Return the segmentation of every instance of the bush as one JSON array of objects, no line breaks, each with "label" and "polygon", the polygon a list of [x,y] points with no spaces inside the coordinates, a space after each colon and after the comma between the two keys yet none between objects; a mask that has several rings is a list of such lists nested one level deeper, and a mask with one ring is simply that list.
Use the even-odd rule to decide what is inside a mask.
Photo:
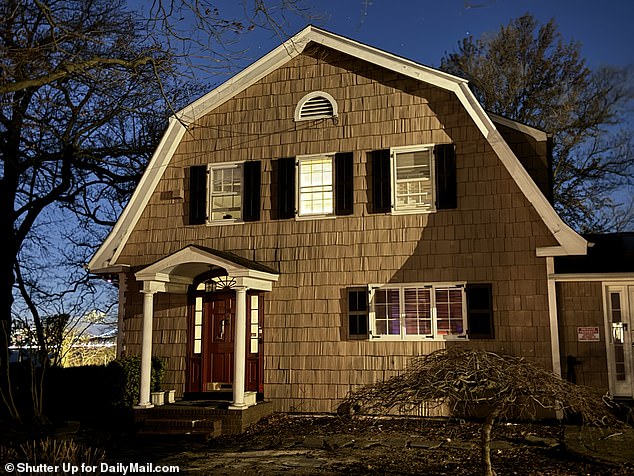
[{"label": "bush", "polygon": [[139,356],[130,356],[123,358],[118,358],[109,363],[107,367],[110,374],[109,379],[111,383],[111,404],[117,408],[129,408],[138,402],[140,383],[140,374],[141,360]]},{"label": "bush", "polygon": [[165,364],[162,359],[157,357],[152,357],[151,387],[152,391],[157,392],[161,391],[161,384],[164,377],[165,371]]},{"label": "bush", "polygon": [[[138,356],[130,356],[128,357],[116,359],[108,364],[108,369],[110,373],[110,380],[112,384],[111,399],[112,405],[117,408],[129,408],[135,405],[138,401],[140,388],[141,358]],[[160,387],[165,371],[165,366],[163,360],[157,357],[152,357],[151,389],[154,391],[160,391]]]}]

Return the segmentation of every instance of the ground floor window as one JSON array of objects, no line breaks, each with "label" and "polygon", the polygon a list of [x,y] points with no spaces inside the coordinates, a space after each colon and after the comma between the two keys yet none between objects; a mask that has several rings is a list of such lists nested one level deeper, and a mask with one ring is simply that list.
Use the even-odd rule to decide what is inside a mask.
[{"label": "ground floor window", "polygon": [[465,286],[463,282],[444,284],[409,284],[389,285],[378,287],[370,287],[369,297],[370,301],[370,333],[373,338],[379,338],[397,340],[441,339],[466,338],[467,332],[467,320]]}]

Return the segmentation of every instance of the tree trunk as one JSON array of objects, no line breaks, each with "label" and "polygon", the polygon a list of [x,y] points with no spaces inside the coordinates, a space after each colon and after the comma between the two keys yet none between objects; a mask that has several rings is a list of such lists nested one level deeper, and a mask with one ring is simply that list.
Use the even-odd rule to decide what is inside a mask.
[{"label": "tree trunk", "polygon": [[[1,401],[11,418],[19,420],[19,414],[13,399],[10,377],[9,358],[9,348],[11,332],[11,312],[14,300],[13,295],[14,276],[12,266],[14,262],[14,254],[10,252],[12,247],[6,246],[11,240],[6,236],[0,240],[0,248],[6,251],[5,258],[1,259],[0,270],[0,391]],[[0,234],[5,234],[5,231],[0,229]]]},{"label": "tree trunk", "polygon": [[495,472],[492,467],[491,458],[491,434],[495,419],[499,414],[500,412],[498,408],[494,408],[486,417],[481,430],[481,454],[483,470],[483,474],[486,476],[495,476]]}]

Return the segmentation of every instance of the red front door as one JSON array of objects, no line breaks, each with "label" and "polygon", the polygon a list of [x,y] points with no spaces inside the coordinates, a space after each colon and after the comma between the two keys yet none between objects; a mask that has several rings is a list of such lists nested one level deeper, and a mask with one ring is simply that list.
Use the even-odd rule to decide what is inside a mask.
[{"label": "red front door", "polygon": [[[193,296],[189,319],[189,338],[186,388],[188,392],[203,392],[221,390],[231,390],[233,381],[235,320],[235,292],[199,293]],[[261,341],[262,335],[261,327],[262,323],[261,294],[248,294],[247,299],[246,371],[245,388],[249,391],[263,392],[263,357]]]},{"label": "red front door", "polygon": [[233,293],[214,293],[206,304],[207,326],[205,326],[206,335],[203,340],[203,352],[206,357],[203,361],[202,370],[203,381],[206,385],[206,390],[217,390],[229,385],[233,382],[234,335],[235,307],[235,297]]}]

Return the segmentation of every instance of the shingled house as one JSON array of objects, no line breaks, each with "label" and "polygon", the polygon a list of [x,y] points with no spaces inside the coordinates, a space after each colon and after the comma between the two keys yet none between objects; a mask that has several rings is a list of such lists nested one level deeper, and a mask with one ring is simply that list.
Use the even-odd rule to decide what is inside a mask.
[{"label": "shingled house", "polygon": [[485,112],[471,93],[465,80],[311,26],[180,112],[172,120],[127,208],[88,266],[93,273],[118,276],[120,299],[120,354],[142,354],[143,364],[140,406],[149,406],[149,356],[163,356],[167,364],[166,386],[177,389],[177,396],[194,397],[225,389],[232,392],[231,409],[244,409],[264,398],[277,410],[332,412],[338,401],[357,385],[384,379],[404,368],[409,358],[451,345],[468,345],[526,357],[558,373],[601,388],[632,397],[630,332],[627,326],[634,304],[634,273],[557,272],[567,258],[587,259],[589,241],[572,230],[557,215],[550,202],[549,137],[543,132]]}]

